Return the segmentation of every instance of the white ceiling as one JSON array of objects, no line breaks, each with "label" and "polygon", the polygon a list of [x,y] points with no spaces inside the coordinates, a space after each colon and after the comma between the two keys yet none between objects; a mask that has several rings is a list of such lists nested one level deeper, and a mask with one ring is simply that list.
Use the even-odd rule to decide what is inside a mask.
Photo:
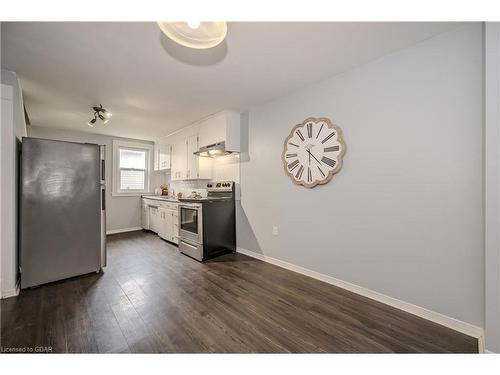
[{"label": "white ceiling", "polygon": [[[229,23],[227,39],[224,43],[210,50],[191,50],[177,45],[162,35],[156,23],[2,23],[1,42],[1,67],[16,71],[21,79],[27,108],[32,125],[62,128],[143,139],[149,139],[170,133],[201,118],[224,109],[246,110],[287,93],[410,45],[457,26],[453,23]],[[100,103],[114,114],[112,120],[106,125],[99,123],[92,129],[85,124],[91,117],[91,106]]]}]

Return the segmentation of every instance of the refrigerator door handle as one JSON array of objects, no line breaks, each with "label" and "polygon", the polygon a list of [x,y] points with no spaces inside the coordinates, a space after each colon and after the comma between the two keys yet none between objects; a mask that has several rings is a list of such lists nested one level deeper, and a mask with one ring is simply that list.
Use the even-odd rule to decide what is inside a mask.
[{"label": "refrigerator door handle", "polygon": [[101,162],[100,167],[100,175],[101,183],[103,183],[104,185],[105,179],[105,145],[101,145],[99,146],[100,152],[100,158]]},{"label": "refrigerator door handle", "polygon": [[106,190],[103,184],[101,187],[101,263],[101,269],[107,266],[107,254],[106,233],[106,210],[105,212],[106,204]]},{"label": "refrigerator door handle", "polygon": [[105,189],[103,188],[101,188],[101,210],[104,211],[106,210],[106,206]]}]

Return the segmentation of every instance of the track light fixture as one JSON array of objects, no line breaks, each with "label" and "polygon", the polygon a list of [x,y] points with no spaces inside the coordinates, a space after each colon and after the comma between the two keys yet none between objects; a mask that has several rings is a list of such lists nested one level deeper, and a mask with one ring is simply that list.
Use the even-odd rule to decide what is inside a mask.
[{"label": "track light fixture", "polygon": [[94,118],[90,120],[87,124],[91,127],[93,127],[96,122],[98,117],[105,125],[108,122],[112,115],[111,112],[108,111],[102,107],[102,103],[98,106],[94,106],[93,108],[94,112]]}]

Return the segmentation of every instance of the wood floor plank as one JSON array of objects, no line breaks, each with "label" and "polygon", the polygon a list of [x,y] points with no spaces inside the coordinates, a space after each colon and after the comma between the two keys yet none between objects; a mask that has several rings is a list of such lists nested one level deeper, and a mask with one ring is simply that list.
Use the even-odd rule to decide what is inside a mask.
[{"label": "wood floor plank", "polygon": [[179,253],[177,248],[149,232],[140,231],[110,236],[108,240],[108,266],[104,273],[87,275],[22,291],[18,297],[2,300],[0,343],[3,348],[47,346],[54,352],[85,353],[315,353],[478,353],[478,343],[476,339],[351,292],[240,254],[229,254],[202,264]]}]

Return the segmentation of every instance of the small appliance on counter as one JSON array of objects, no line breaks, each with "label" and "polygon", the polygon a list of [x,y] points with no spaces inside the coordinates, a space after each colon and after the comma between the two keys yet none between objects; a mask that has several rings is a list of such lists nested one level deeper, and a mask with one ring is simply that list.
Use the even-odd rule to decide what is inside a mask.
[{"label": "small appliance on counter", "polygon": [[235,199],[235,185],[233,181],[207,182],[207,196],[204,197],[196,193],[191,197],[180,197],[179,212],[179,248],[180,252],[201,262],[218,256],[236,251]]},{"label": "small appliance on counter", "polygon": [[161,185],[160,186],[160,195],[167,196],[169,195],[169,188],[168,184],[163,184]]},{"label": "small appliance on counter", "polygon": [[154,191],[154,195],[168,196],[169,194],[169,188],[168,184],[161,184],[159,188],[155,188]]}]

